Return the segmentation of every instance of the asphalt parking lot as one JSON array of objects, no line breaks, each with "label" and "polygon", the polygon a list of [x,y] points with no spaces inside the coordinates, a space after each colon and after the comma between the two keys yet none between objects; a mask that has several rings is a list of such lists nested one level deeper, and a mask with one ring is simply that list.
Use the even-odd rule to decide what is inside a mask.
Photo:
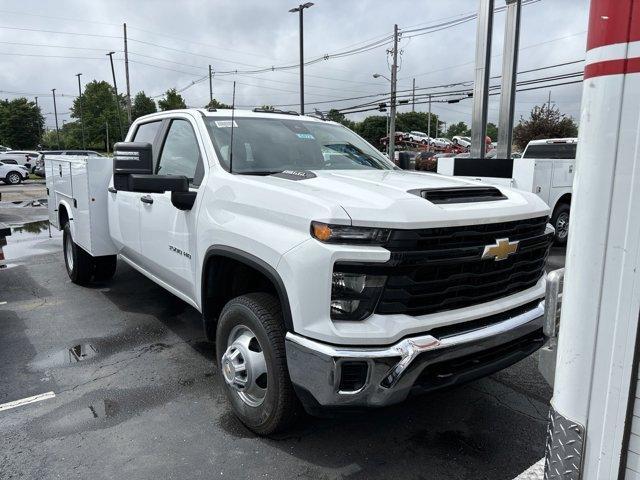
[{"label": "asphalt parking lot", "polygon": [[[51,238],[45,223],[31,224],[25,230],[15,229],[4,250],[8,267],[0,270],[0,405],[50,391],[55,397],[0,412],[0,478],[184,479],[190,478],[437,479],[512,479],[543,456],[547,413],[551,391],[538,372],[535,359],[531,357],[496,375],[450,390],[415,398],[399,406],[337,418],[304,418],[290,432],[268,439],[252,435],[231,414],[215,371],[213,346],[204,340],[199,313],[121,262],[113,281],[87,289],[71,283],[63,266],[60,234],[54,231]],[[556,249],[549,261],[551,269],[564,265],[564,251]],[[43,208],[34,208],[40,213],[28,215],[29,220],[43,214]]]}]

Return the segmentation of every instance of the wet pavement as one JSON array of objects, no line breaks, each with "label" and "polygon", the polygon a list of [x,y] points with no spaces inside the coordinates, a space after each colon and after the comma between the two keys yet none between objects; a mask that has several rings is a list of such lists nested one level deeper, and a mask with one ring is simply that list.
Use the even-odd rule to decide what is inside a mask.
[{"label": "wet pavement", "polygon": [[[43,222],[13,230],[4,249],[8,265],[0,274],[0,404],[52,391],[56,397],[0,412],[0,478],[48,479],[53,478],[131,479],[244,478],[374,479],[379,478],[425,479],[512,479],[543,456],[547,412],[551,391],[538,372],[533,357],[495,375],[452,390],[415,398],[399,406],[336,418],[303,418],[291,431],[270,439],[258,438],[243,427],[230,412],[215,371],[213,346],[204,340],[199,313],[120,261],[113,281],[84,288],[70,283],[62,261],[60,232],[50,232]],[[563,250],[553,250],[550,263],[555,269],[564,262]]]}]

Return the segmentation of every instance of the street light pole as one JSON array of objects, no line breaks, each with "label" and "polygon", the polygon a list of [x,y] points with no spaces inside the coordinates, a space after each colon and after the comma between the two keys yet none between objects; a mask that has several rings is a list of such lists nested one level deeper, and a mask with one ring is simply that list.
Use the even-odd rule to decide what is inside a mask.
[{"label": "street light pole", "polygon": [[119,99],[115,73],[113,59],[114,50],[105,55],[109,56],[112,74],[115,96],[116,111],[118,116],[120,140],[123,140],[123,132],[121,115]]},{"label": "street light pole", "polygon": [[300,114],[304,115],[305,112],[304,107],[304,56],[303,51],[304,47],[303,36],[303,13],[304,9],[309,8],[314,5],[312,2],[306,2],[308,3],[301,4],[297,7],[289,10],[290,13],[299,13],[299,36],[300,70]]},{"label": "street light pole", "polygon": [[52,91],[53,97],[54,113],[56,130],[57,146],[58,149],[60,149],[60,139],[59,135],[58,118],[57,113],[56,98],[55,93],[56,89],[54,88]]},{"label": "street light pole", "polygon": [[[391,143],[390,142],[390,132],[389,125],[390,115],[388,110],[386,110],[386,122],[385,133],[387,137],[387,155],[389,155]],[[384,75],[378,73],[374,73],[372,78],[383,78],[389,82],[391,85],[391,80]]]},{"label": "street light pole", "polygon": [[82,149],[86,149],[85,135],[85,131],[83,119],[83,114],[82,97],[81,80],[80,78],[82,74],[78,73],[76,75],[78,79],[79,98],[79,110],[82,135]]}]

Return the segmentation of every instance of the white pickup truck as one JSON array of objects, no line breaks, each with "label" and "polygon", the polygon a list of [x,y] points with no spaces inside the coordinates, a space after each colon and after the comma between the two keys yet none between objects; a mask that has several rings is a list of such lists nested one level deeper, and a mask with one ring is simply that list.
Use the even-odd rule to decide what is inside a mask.
[{"label": "white pickup truck", "polygon": [[117,257],[201,312],[207,337],[216,342],[216,364],[233,410],[247,426],[261,435],[285,428],[302,406],[310,413],[333,407],[376,407],[403,401],[412,391],[428,391],[472,380],[506,367],[536,351],[546,341],[541,329],[545,289],[544,266],[553,235],[547,206],[534,194],[454,178],[400,170],[363,139],[338,123],[282,112],[189,109],[163,112],[136,119],[125,141],[116,145],[114,160],[97,157],[45,157],[51,223],[62,230],[66,267],[72,280],[80,285],[113,277]]},{"label": "white pickup truck", "polygon": [[468,179],[481,181],[498,186],[506,186],[535,193],[550,206],[551,216],[551,224],[555,230],[555,244],[566,245],[568,237],[570,211],[577,144],[577,138],[555,138],[530,141],[525,149],[521,158],[499,159],[493,156],[480,160],[459,155],[454,158],[438,158],[437,170],[439,174],[461,176]]}]

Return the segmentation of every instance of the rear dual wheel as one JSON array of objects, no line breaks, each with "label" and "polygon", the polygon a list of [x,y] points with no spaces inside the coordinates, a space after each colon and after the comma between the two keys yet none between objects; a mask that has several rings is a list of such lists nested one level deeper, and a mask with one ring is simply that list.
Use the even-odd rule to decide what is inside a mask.
[{"label": "rear dual wheel", "polygon": [[113,255],[97,257],[92,256],[76,244],[73,239],[70,228],[70,223],[65,223],[63,230],[63,251],[66,269],[69,276],[73,283],[85,286],[89,284],[92,278],[98,281],[104,281],[109,279],[114,275],[117,264],[117,257]]}]

